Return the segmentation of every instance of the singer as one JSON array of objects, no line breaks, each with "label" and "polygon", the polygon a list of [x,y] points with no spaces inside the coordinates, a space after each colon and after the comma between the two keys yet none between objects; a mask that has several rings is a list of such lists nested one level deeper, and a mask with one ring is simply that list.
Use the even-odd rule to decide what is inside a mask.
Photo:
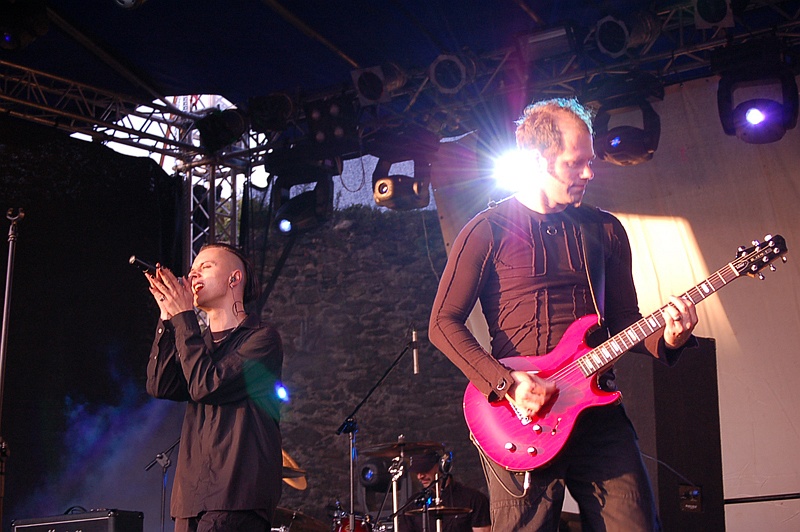
[{"label": "singer", "polygon": [[[604,332],[618,333],[641,318],[633,281],[631,249],[624,227],[614,215],[581,203],[593,175],[592,113],[575,100],[555,99],[533,103],[524,110],[516,131],[518,149],[528,152],[531,162],[520,190],[512,197],[491,206],[468,222],[454,241],[433,306],[429,330],[430,339],[490,401],[507,400],[529,415],[537,413],[557,391],[553,383],[527,371],[513,371],[502,363],[505,357],[546,355],[555,349],[571,322],[589,313],[602,317]],[[491,505],[492,529],[496,531],[557,531],[566,485],[578,504],[584,530],[652,531],[660,529],[653,495],[632,426],[620,404],[591,408],[581,414],[563,451],[545,467],[526,472],[512,472],[483,455]],[[696,345],[691,333],[698,321],[693,302],[672,297],[664,316],[664,333],[653,335],[633,349],[674,365],[685,346]],[[464,323],[479,298],[492,337],[490,352],[484,350]],[[600,385],[608,391],[614,387],[613,370],[601,376]]]},{"label": "singer", "polygon": [[[281,377],[283,354],[280,336],[274,328],[261,322],[258,315],[245,313],[245,306],[258,298],[259,285],[249,261],[233,246],[212,243],[201,248],[186,278],[179,279],[168,269],[161,267],[145,274],[160,315],[147,369],[147,392],[154,397],[186,403],[170,510],[177,531],[226,531],[265,532],[272,530],[273,516],[281,494],[282,460],[279,424],[279,401],[276,394],[276,385]],[[201,327],[194,308],[206,311],[208,327]]]}]

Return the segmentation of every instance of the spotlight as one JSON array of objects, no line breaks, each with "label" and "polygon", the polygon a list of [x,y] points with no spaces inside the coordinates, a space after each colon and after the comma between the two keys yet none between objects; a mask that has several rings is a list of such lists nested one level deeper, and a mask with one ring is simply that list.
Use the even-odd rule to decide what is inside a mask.
[{"label": "spotlight", "polygon": [[522,35],[516,39],[521,54],[522,60],[526,63],[536,62],[540,60],[562,56],[569,53],[574,53],[576,48],[575,41],[574,32],[572,28],[568,26],[560,26],[546,29]]},{"label": "spotlight", "polygon": [[281,402],[287,403],[291,400],[287,389],[283,385],[282,383],[278,382],[275,386],[275,390],[276,396]]},{"label": "spotlight", "polygon": [[331,175],[326,175],[315,182],[313,189],[303,191],[290,198],[290,190],[296,185],[303,185],[311,183],[297,183],[279,176],[273,186],[272,202],[275,209],[274,225],[280,234],[286,236],[292,236],[304,233],[316,228],[327,220],[333,211],[333,181]]},{"label": "spotlight", "polygon": [[429,205],[430,199],[430,193],[429,189],[431,168],[429,162],[418,160],[414,160],[414,177],[402,175],[388,175],[393,162],[385,159],[379,159],[372,177],[373,185],[373,196],[377,205],[396,210],[407,210],[423,208]]},{"label": "spotlight", "polygon": [[462,57],[451,54],[442,54],[436,58],[429,68],[428,75],[431,82],[437,89],[440,93],[450,95],[458,93],[464,86],[474,78],[476,71],[476,65],[466,57]]},{"label": "spotlight", "polygon": [[[719,82],[717,96],[719,113],[724,132],[728,135],[735,136],[746,143],[759,144],[775,142],[781,139],[787,131],[795,127],[798,119],[798,88],[794,75],[788,67],[770,73],[760,69],[723,73]],[[771,81],[781,83],[782,103],[770,99],[760,98],[743,101],[733,108],[733,95],[737,88],[744,86],[766,85]]]},{"label": "spotlight", "polygon": [[612,15],[608,15],[597,22],[595,28],[595,41],[601,52],[612,58],[620,57],[629,49],[642,45],[656,36],[659,32],[655,16],[651,13],[644,11],[639,11],[628,16],[618,18]]},{"label": "spotlight", "polygon": [[391,460],[380,457],[375,457],[362,462],[359,472],[359,480],[362,486],[372,491],[387,492],[391,481],[391,475],[388,470],[391,464]]},{"label": "spotlight", "polygon": [[[440,136],[425,128],[411,123],[399,128],[379,130],[363,139],[364,152],[377,157],[378,161],[372,175],[373,196],[377,205],[392,209],[407,210],[426,207],[430,201],[430,180],[431,166],[429,162],[439,147]],[[390,175],[392,164],[412,160],[414,164],[414,177],[403,175]]]},{"label": "spotlight", "polygon": [[716,27],[734,27],[734,22],[732,9],[730,0],[693,0],[694,12],[694,23],[696,28],[701,29],[708,29]]},{"label": "spotlight", "polygon": [[38,37],[46,34],[49,29],[49,21],[44,2],[40,0],[34,0],[25,2],[0,2],[0,48],[11,51],[24,49]]},{"label": "spotlight", "polygon": [[505,152],[495,159],[492,175],[498,188],[516,193],[521,191],[534,183],[537,167],[534,152],[530,150],[522,150],[517,148]]},{"label": "spotlight", "polygon": [[611,115],[627,110],[627,108],[606,109],[601,107],[594,122],[596,133],[594,144],[597,157],[613,164],[624,166],[636,165],[652,159],[660,139],[660,118],[647,101],[643,99],[634,104],[642,111],[643,129],[625,125],[607,129]]},{"label": "spotlight", "polygon": [[147,1],[145,0],[114,0],[114,3],[118,6],[125,9],[133,9],[139,7]]},{"label": "spotlight", "polygon": [[290,97],[283,93],[274,93],[269,95],[249,98],[247,107],[252,130],[259,133],[265,133],[283,131],[287,126],[289,120],[294,110],[294,105]]},{"label": "spotlight", "polygon": [[385,103],[391,101],[391,92],[401,88],[407,83],[407,76],[403,70],[397,65],[390,63],[384,67],[378,66],[351,71],[351,77],[358,96],[359,101],[362,106],[374,105],[380,103]]},{"label": "spotlight", "polygon": [[343,152],[357,149],[358,144],[357,133],[357,119],[353,98],[342,96],[308,102],[304,105],[305,115],[311,143],[324,152],[332,156],[339,155]]},{"label": "spotlight", "polygon": [[248,130],[248,123],[247,118],[240,110],[233,108],[222,111],[215,109],[210,112],[205,116],[197,121],[195,125],[200,135],[200,145],[209,153],[214,153],[231,144],[238,141]]}]

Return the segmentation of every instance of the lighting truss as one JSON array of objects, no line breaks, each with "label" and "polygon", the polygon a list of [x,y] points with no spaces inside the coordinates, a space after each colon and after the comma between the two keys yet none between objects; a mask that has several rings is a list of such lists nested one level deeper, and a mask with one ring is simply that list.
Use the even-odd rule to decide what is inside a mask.
[{"label": "lighting truss", "polygon": [[183,111],[167,101],[146,102],[24,67],[0,60],[0,112],[72,133],[81,133],[101,142],[111,141],[179,159],[185,158],[187,153],[195,152],[199,149],[190,143],[186,136],[199,116]]}]

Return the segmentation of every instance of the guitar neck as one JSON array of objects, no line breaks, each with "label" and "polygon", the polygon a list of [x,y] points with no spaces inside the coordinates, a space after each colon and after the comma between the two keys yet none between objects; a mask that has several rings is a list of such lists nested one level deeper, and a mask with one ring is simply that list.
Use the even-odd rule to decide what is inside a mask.
[{"label": "guitar neck", "polygon": [[[663,314],[668,305],[664,305],[660,309],[636,322],[579,358],[576,362],[585,376],[589,377],[605,369],[638,343],[659,331],[666,325]],[[682,298],[697,304],[741,275],[731,262],[680,296]]]}]

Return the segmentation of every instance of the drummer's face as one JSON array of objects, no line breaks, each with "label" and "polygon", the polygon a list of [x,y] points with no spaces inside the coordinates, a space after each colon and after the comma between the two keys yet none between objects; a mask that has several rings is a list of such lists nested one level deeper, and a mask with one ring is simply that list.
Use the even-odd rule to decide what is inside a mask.
[{"label": "drummer's face", "polygon": [[421,473],[417,473],[417,477],[418,481],[422,484],[423,488],[427,488],[433,483],[436,478],[436,476],[439,472],[439,467],[438,463],[433,467],[429,471]]}]

